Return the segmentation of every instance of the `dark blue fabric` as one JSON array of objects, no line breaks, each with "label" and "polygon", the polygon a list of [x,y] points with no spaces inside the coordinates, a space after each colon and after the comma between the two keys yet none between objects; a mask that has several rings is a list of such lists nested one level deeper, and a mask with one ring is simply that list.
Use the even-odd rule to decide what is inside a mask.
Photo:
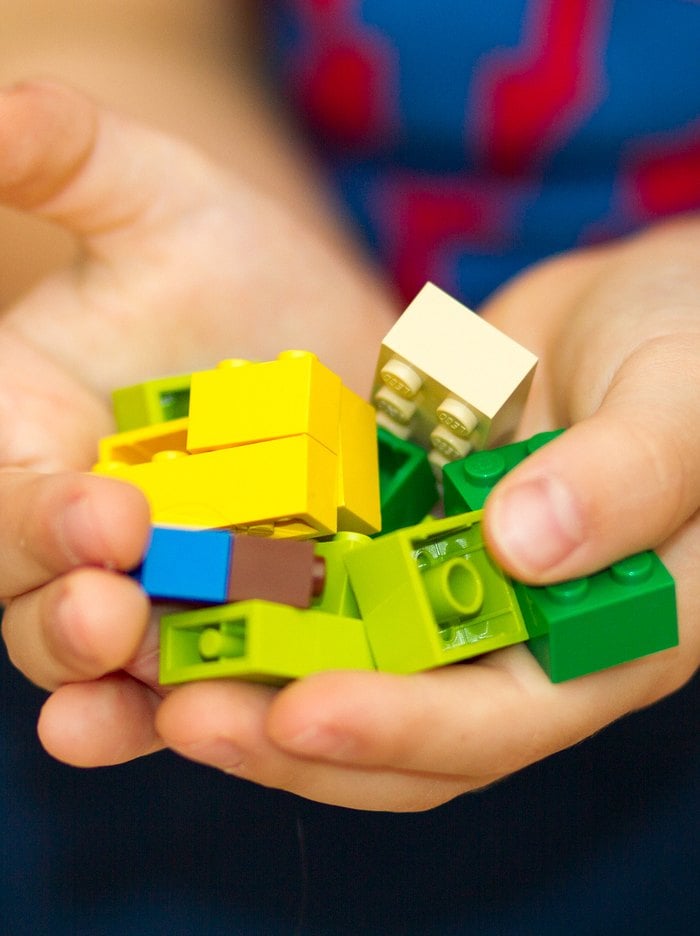
[{"label": "dark blue fabric", "polygon": [[[561,250],[618,236],[674,211],[700,209],[700,184],[688,184],[678,198],[647,205],[634,172],[657,154],[665,158],[691,144],[697,154],[700,105],[700,6],[684,0],[590,0],[584,22],[586,39],[570,53],[580,68],[576,94],[560,99],[560,121],[534,139],[531,154],[505,170],[489,153],[485,114],[491,113],[493,73],[515,57],[526,71],[538,55],[543,36],[549,36],[558,5],[549,0],[500,0],[496,4],[458,0],[360,0],[353,2],[308,3],[304,0],[278,0],[269,4],[275,75],[311,136],[340,195],[377,255],[394,272],[408,300],[428,278],[473,307],[520,270]],[[369,92],[386,100],[375,119],[348,136],[334,136],[333,112],[349,108],[342,91],[327,112],[315,112],[308,88],[317,93],[325,79],[318,62],[340,45],[365,56]],[[406,193],[428,188],[479,202],[486,219],[445,235],[430,226],[421,258],[422,282],[414,282],[403,265],[401,228],[421,226],[421,220],[403,203],[406,216],[396,225]],[[568,82],[567,55],[561,55],[548,74],[547,85]],[[513,118],[501,115],[501,126],[511,125]]]},{"label": "dark blue fabric", "polygon": [[696,727],[700,681],[650,710],[627,718],[590,740],[483,792],[465,796],[429,814],[405,815],[362,813],[309,803],[287,794],[265,790],[164,754],[117,768],[83,771],[57,764],[42,753],[35,738],[34,722],[42,697],[2,660],[0,674],[0,808],[3,812],[0,842],[0,932],[17,936],[95,936],[283,934],[401,934],[427,936],[566,933],[571,936],[693,933],[698,917],[698,872],[700,744]]}]

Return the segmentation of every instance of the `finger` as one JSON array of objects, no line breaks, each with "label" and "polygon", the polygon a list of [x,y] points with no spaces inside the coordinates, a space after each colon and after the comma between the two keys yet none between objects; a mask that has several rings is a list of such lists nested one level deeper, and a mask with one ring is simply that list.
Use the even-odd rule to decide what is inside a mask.
[{"label": "finger", "polygon": [[291,685],[273,700],[267,719],[267,733],[277,746],[300,756],[402,771],[437,771],[462,775],[468,788],[475,788],[573,744],[630,711],[644,707],[680,687],[693,676],[700,661],[700,635],[696,610],[700,602],[700,580],[696,573],[700,557],[700,516],[695,516],[665,544],[660,554],[676,580],[680,638],[678,647],[558,685],[551,685],[524,645],[507,648],[466,664],[408,676],[379,673],[322,673]]},{"label": "finger", "polygon": [[[275,702],[268,720],[269,735],[280,748],[301,756],[360,766],[405,771],[436,771],[462,778],[466,788],[475,789],[578,742],[634,707],[647,694],[640,690],[638,673],[619,671],[596,674],[560,685],[552,685],[525,648],[517,647],[492,654],[475,663],[405,677],[386,674],[322,674],[294,685]],[[637,664],[649,668],[644,686],[667,664],[657,660]]]},{"label": "finger", "polygon": [[[663,557],[678,580],[678,606],[681,623],[681,647],[553,687],[523,647],[508,648],[470,664],[409,676],[374,673],[323,673],[292,684],[282,691],[223,682],[180,687],[159,709],[158,730],[167,743],[182,754],[240,776],[326,802],[363,809],[425,809],[462,792],[481,787],[540,758],[579,741],[625,713],[648,704],[683,684],[694,672],[700,656],[700,638],[693,613],[700,599],[700,583],[693,573],[700,558],[700,520],[693,519],[664,548]],[[324,771],[323,762],[338,769]]]},{"label": "finger", "polygon": [[659,545],[699,509],[700,503],[700,436],[690,428],[700,423],[700,395],[688,393],[688,386],[695,386],[700,379],[700,334],[685,333],[652,339],[637,348],[617,370],[594,413],[533,454],[499,484],[486,504],[485,534],[496,559],[514,576],[537,583],[573,578],[598,570],[625,556]]},{"label": "finger", "polygon": [[275,691],[265,687],[256,687],[232,681],[214,681],[184,686],[174,691],[161,704],[156,719],[157,732],[167,745],[187,758],[210,765],[233,775],[322,802],[358,809],[401,811],[417,811],[431,808],[464,792],[464,783],[458,778],[375,770],[319,762],[289,755],[270,741],[266,734],[265,721]]},{"label": "finger", "polygon": [[90,392],[70,374],[18,336],[5,324],[0,332],[0,465],[44,471],[86,470],[96,461],[96,439],[113,431],[113,423],[107,405]]},{"label": "finger", "polygon": [[[220,283],[230,252],[230,230],[238,230],[237,242],[249,244],[249,224],[236,226],[229,219],[252,214],[253,208],[222,207],[231,188],[227,176],[190,147],[100,107],[80,93],[60,85],[38,82],[0,92],[0,201],[56,222],[78,238],[86,257],[40,282],[3,315],[3,327],[13,329],[27,344],[38,348],[104,398],[116,387],[143,380],[146,374],[191,370],[193,357],[206,361],[204,344],[229,341],[231,288]],[[192,300],[210,311],[192,324]],[[169,310],[171,328],[158,327],[155,319]],[[204,281],[190,274],[196,268],[217,272]],[[217,318],[212,308],[226,310]]]},{"label": "finger", "polygon": [[37,685],[52,690],[65,683],[94,679],[125,666],[136,655],[148,625],[150,607],[146,595],[134,581],[125,576],[96,569],[81,568],[10,602],[3,616],[2,631],[12,663]]},{"label": "finger", "polygon": [[[30,211],[54,220],[87,242],[90,249],[97,250],[99,236],[140,227],[147,230],[186,212],[189,207],[201,201],[202,190],[212,185],[212,168],[187,147],[100,107],[82,94],[63,85],[46,82],[29,82],[0,91],[0,200],[10,206]],[[171,181],[177,174],[177,186]]]},{"label": "finger", "polygon": [[0,557],[0,595],[9,598],[31,590],[80,565],[94,565],[124,570],[134,567],[140,559],[146,544],[150,527],[148,507],[143,495],[134,487],[105,478],[75,473],[45,475],[28,472],[0,472]]},{"label": "finger", "polygon": [[95,767],[119,764],[156,751],[163,747],[154,727],[154,717],[160,698],[155,692],[122,673],[108,676],[96,682],[66,685],[55,692],[44,704],[38,722],[38,736],[47,752],[60,761],[79,767]]}]

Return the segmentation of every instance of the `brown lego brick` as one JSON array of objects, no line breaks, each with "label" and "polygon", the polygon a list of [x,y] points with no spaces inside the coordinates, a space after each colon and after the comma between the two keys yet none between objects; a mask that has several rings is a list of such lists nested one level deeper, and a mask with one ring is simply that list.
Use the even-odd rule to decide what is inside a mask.
[{"label": "brown lego brick", "polygon": [[240,601],[255,598],[286,604],[299,608],[308,608],[313,597],[321,593],[325,579],[325,561],[314,554],[314,542],[237,534],[234,538],[228,596],[229,601]]}]

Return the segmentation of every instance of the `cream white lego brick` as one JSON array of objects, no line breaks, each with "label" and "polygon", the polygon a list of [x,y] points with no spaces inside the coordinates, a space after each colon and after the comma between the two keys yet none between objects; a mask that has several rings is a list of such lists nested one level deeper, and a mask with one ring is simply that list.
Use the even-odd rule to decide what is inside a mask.
[{"label": "cream white lego brick", "polygon": [[[382,425],[404,438],[409,437],[430,449],[434,446],[451,460],[470,450],[483,448],[488,440],[497,441],[515,428],[526,399],[537,362],[536,356],[433,284],[426,284],[383,340],[375,377],[373,401],[380,412]],[[382,372],[388,367],[390,374],[383,379]]]}]

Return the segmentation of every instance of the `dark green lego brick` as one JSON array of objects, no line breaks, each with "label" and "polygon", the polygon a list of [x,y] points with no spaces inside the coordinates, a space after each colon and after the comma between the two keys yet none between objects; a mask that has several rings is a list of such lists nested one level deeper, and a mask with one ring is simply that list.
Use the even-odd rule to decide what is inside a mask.
[{"label": "dark green lego brick", "polygon": [[549,586],[530,586],[514,583],[529,636],[528,646],[552,681],[556,683],[601,670],[678,645],[678,633],[674,579],[654,552],[643,552],[623,560],[592,576]]},{"label": "dark green lego brick", "polygon": [[498,482],[529,455],[565,431],[560,429],[554,431],[540,433],[526,440],[490,450],[476,452],[444,466],[443,475],[445,515],[452,515],[483,508],[487,497]]},{"label": "dark green lego brick", "polygon": [[191,375],[182,375],[151,380],[143,383],[115,390],[112,395],[113,409],[118,432],[123,432],[188,416]]},{"label": "dark green lego brick", "polygon": [[216,678],[235,678],[278,685],[314,672],[335,669],[375,669],[362,621],[313,610],[304,610],[256,599],[163,616],[161,622],[160,683],[166,685]]},{"label": "dark green lego brick", "polygon": [[378,428],[379,475],[382,528],[383,534],[417,523],[424,519],[439,499],[437,484],[425,450],[411,441],[400,439],[381,427]]},{"label": "dark green lego brick", "polygon": [[348,554],[345,559],[353,589],[366,627],[369,644],[378,670],[408,673],[457,662],[527,639],[520,609],[510,582],[485,549],[481,532],[481,511],[462,516],[430,521],[374,539],[367,545]]}]

